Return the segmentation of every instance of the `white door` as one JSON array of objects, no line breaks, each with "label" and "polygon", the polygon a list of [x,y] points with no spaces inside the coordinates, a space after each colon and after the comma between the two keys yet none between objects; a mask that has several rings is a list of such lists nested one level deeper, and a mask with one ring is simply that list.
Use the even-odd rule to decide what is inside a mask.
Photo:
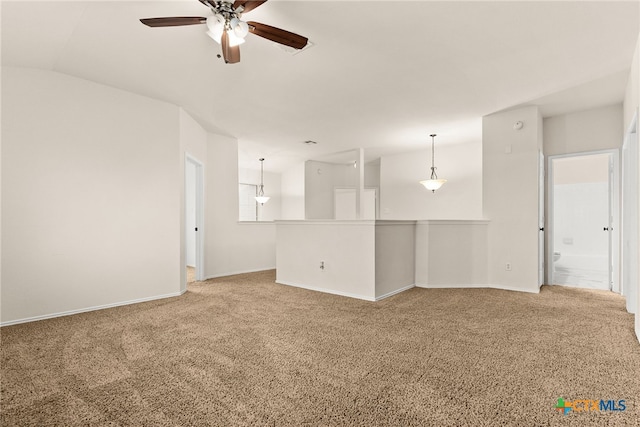
[{"label": "white door", "polygon": [[572,156],[554,156],[551,160],[550,188],[552,197],[550,211],[552,226],[549,246],[553,252],[550,278],[553,284],[568,285],[586,288],[610,290],[612,283],[611,241],[613,229],[612,202],[612,153],[596,153]]}]

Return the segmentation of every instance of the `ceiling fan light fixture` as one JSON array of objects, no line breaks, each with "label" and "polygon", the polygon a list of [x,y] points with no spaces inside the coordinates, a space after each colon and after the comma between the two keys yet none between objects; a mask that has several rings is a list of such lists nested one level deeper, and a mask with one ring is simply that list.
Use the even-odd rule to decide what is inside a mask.
[{"label": "ceiling fan light fixture", "polygon": [[207,31],[206,32],[207,37],[208,36],[212,39],[219,44],[221,44],[221,41],[222,33],[216,34],[209,30]]},{"label": "ceiling fan light fixture", "polygon": [[221,43],[221,39],[223,31],[225,26],[224,19],[221,15],[217,14],[207,18],[206,23],[208,30],[206,33],[207,35],[219,44]]},{"label": "ceiling fan light fixture", "polygon": [[249,31],[249,26],[246,22],[242,21],[236,17],[236,18],[231,19],[230,24],[230,26],[236,36],[243,39],[248,35]]},{"label": "ceiling fan light fixture", "polygon": [[234,47],[243,44],[245,41],[245,39],[237,36],[235,32],[232,30],[227,30],[228,37],[229,41],[229,45],[230,47]]}]

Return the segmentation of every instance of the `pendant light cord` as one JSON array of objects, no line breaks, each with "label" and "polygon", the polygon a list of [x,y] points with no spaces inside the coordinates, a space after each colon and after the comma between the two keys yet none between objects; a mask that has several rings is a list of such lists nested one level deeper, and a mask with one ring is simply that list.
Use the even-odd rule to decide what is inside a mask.
[{"label": "pendant light cord", "polygon": [[437,179],[437,175],[435,171],[434,159],[435,159],[434,139],[436,135],[437,134],[434,134],[430,135],[432,138],[432,158],[431,175],[430,179],[432,180],[436,180]]},{"label": "pendant light cord", "polygon": [[262,159],[259,159],[261,163],[261,181],[260,188],[258,194],[260,197],[264,196],[264,192],[263,187],[264,187],[263,182],[263,166],[264,158],[260,158]]}]

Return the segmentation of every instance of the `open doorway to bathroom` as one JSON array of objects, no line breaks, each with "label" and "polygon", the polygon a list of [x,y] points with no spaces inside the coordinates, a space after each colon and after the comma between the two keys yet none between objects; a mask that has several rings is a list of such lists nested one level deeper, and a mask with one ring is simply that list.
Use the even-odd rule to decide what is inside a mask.
[{"label": "open doorway to bathroom", "polygon": [[550,178],[549,182],[550,198],[550,249],[551,283],[585,288],[619,291],[617,279],[619,272],[614,270],[614,258],[618,256],[615,248],[618,234],[615,189],[617,182],[614,172],[617,168],[618,156],[617,151],[600,151],[600,152],[555,156],[550,157]]}]

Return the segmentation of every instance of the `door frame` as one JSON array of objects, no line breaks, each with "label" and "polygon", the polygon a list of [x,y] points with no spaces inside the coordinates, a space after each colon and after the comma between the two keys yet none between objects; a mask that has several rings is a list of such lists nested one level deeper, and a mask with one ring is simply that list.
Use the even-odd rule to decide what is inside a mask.
[{"label": "door frame", "polygon": [[554,179],[553,160],[563,158],[579,157],[602,154],[610,154],[609,183],[610,211],[609,212],[609,227],[613,229],[610,231],[609,248],[609,289],[614,292],[620,293],[620,192],[620,149],[607,149],[591,151],[552,155],[548,156],[547,161],[547,178],[548,207],[547,212],[548,218],[547,225],[548,231],[546,264],[548,282],[552,285],[553,273],[554,231],[554,198],[553,183]]},{"label": "door frame", "polygon": [[546,265],[545,252],[545,225],[546,221],[545,208],[545,164],[543,150],[539,150],[538,161],[538,211],[538,283],[539,289],[545,282],[545,271]]},{"label": "door frame", "polygon": [[[636,110],[632,120],[625,134],[622,150],[622,192],[621,215],[621,228],[623,235],[629,236],[629,232],[625,228],[625,207],[628,202],[626,192],[629,190],[637,192],[640,184],[638,181],[640,174],[638,162],[638,155],[640,152],[640,141],[638,138],[638,110]],[[621,246],[621,294],[625,297],[626,303],[626,308],[628,312],[638,314],[640,307],[640,287],[638,281],[634,283],[625,283],[626,271],[635,269],[636,280],[640,277],[639,267],[636,259],[630,259],[625,250],[624,242]],[[629,189],[626,184],[627,179],[629,179],[626,164],[635,169],[634,176],[636,182],[632,184],[632,188]],[[635,246],[636,251],[640,250],[638,242],[639,240],[638,229],[631,240],[630,244]],[[626,156],[629,152],[628,149],[630,144],[635,144],[635,156],[626,161]],[[640,210],[637,199],[635,204],[636,216],[640,214]]]},{"label": "door frame", "polygon": [[[196,215],[195,256],[196,263],[195,270],[196,281],[204,280],[204,232],[205,234],[204,224],[204,164],[195,157],[185,151],[184,176],[184,187],[186,196],[187,185],[187,164],[195,165],[195,205]],[[183,239],[183,243],[186,252],[186,243],[187,223],[186,219],[187,209],[186,197],[185,198],[184,207],[185,227]],[[186,254],[182,261],[182,270],[186,272]]]}]

